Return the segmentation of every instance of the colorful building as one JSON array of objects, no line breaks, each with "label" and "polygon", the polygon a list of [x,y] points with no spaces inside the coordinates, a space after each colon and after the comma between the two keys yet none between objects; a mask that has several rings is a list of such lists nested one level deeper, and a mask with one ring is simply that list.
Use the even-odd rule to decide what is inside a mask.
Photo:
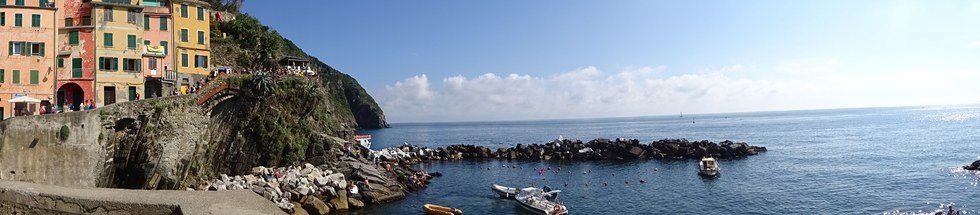
[{"label": "colorful building", "polygon": [[120,102],[136,100],[141,98],[140,94],[144,91],[143,56],[145,49],[143,40],[144,26],[143,6],[141,0],[92,0],[95,46],[95,57],[97,66],[95,78],[95,102],[97,106],[103,106]]},{"label": "colorful building", "polygon": [[176,85],[177,77],[171,48],[173,47],[173,25],[171,9],[165,0],[143,0],[144,26],[143,44],[146,50],[143,55],[144,81],[144,86],[145,90],[143,94],[146,98],[150,98],[171,95]]},{"label": "colorful building", "polygon": [[208,9],[211,6],[206,2],[195,0],[173,0],[172,3],[174,27],[173,31],[174,47],[174,63],[177,70],[181,91],[184,91],[193,84],[203,80],[200,79],[209,75],[210,71],[210,17]]},{"label": "colorful building", "polygon": [[0,118],[7,118],[13,116],[40,114],[42,105],[49,105],[54,98],[55,74],[55,63],[56,25],[55,8],[45,0],[32,1],[16,0],[0,0],[0,49],[0,97]]},{"label": "colorful building", "polygon": [[58,8],[57,19],[61,21],[57,31],[57,67],[56,105],[60,107],[67,107],[69,103],[74,110],[79,110],[80,105],[84,102],[89,103],[95,101],[95,73],[96,69],[94,24],[92,18],[92,4],[81,0],[60,0],[55,3]]}]

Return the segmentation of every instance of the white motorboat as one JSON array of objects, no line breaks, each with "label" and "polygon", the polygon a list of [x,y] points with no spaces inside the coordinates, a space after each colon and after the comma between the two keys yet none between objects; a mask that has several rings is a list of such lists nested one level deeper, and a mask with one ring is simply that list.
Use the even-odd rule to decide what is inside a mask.
[{"label": "white motorboat", "polygon": [[536,214],[547,215],[559,215],[568,213],[567,207],[560,203],[558,203],[548,200],[547,196],[551,196],[557,194],[561,190],[556,190],[545,192],[544,190],[537,188],[523,188],[525,189],[520,189],[515,198],[521,207]]},{"label": "white motorboat", "polygon": [[508,187],[496,184],[492,184],[491,190],[502,198],[513,198],[518,192],[518,188]]},{"label": "white motorboat", "polygon": [[719,176],[720,172],[720,168],[717,161],[714,158],[710,157],[704,157],[706,158],[702,158],[699,164],[699,174],[706,177],[715,177]]}]

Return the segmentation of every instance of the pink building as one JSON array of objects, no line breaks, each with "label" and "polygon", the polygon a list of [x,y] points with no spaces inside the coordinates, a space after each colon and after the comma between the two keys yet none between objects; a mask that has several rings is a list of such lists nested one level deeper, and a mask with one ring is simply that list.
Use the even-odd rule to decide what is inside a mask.
[{"label": "pink building", "polygon": [[173,91],[177,77],[176,73],[174,70],[171,47],[173,47],[173,24],[171,15],[172,11],[166,4],[162,4],[157,1],[144,1],[144,7],[143,11],[144,17],[144,42],[146,52],[143,55],[143,63],[145,82],[144,94],[146,98],[151,98],[169,95]]}]

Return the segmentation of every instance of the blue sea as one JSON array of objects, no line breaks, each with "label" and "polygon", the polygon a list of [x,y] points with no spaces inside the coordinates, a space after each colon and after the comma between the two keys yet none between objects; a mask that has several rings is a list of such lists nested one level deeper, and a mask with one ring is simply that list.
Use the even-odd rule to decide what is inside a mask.
[{"label": "blue sea", "polygon": [[[476,144],[493,148],[547,142],[561,135],[569,139],[618,138],[636,138],[646,143],[665,138],[682,138],[713,141],[732,140],[767,147],[768,152],[742,159],[720,161],[722,176],[708,181],[697,176],[697,161],[665,161],[652,160],[617,162],[539,161],[534,162],[498,161],[447,161],[424,164],[418,168],[445,174],[424,190],[410,194],[406,199],[356,212],[367,214],[422,214],[422,204],[430,203],[460,208],[467,214],[524,214],[514,201],[496,198],[488,188],[494,183],[518,187],[547,185],[563,191],[559,196],[573,214],[905,214],[929,213],[950,205],[966,214],[980,214],[980,174],[958,168],[980,158],[980,105],[791,111],[661,116],[621,118],[530,121],[392,124],[392,128],[360,132],[374,134],[374,148],[394,146],[405,143],[434,147],[456,144]],[[539,175],[537,170],[548,167],[562,171]]]}]

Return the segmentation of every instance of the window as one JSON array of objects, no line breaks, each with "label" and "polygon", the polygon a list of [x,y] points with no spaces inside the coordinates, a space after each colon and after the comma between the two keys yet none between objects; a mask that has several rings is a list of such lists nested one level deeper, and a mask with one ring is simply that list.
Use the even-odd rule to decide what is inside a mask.
[{"label": "window", "polygon": [[39,71],[37,70],[30,70],[30,83],[31,85],[35,85],[39,84]]},{"label": "window", "polygon": [[20,13],[16,14],[15,13],[14,26],[17,27],[22,27],[23,23],[23,14],[18,14]]},{"label": "window", "polygon": [[155,58],[149,58],[148,63],[148,69],[152,70],[156,70],[157,68],[157,59]]},{"label": "window", "polygon": [[131,9],[127,11],[127,22],[131,24],[138,25],[140,20],[139,21],[140,16],[140,12],[136,10],[132,9]]},{"label": "window", "polygon": [[20,82],[20,71],[18,70],[13,70],[12,73],[12,83],[15,84],[19,84]]},{"label": "window", "polygon": [[10,41],[9,44],[10,50],[9,55],[29,55],[29,50],[26,43],[24,42],[18,42]]},{"label": "window", "polygon": [[132,72],[136,72],[141,71],[141,60],[139,59],[123,59],[123,71]]},{"label": "window", "polygon": [[72,30],[74,31],[69,32],[69,44],[72,45],[78,45],[79,43],[79,32],[76,30]]},{"label": "window", "polygon": [[167,17],[160,17],[160,29],[161,31],[165,31],[168,30],[168,21]]},{"label": "window", "polygon": [[58,58],[57,63],[58,68],[64,68],[64,59],[62,58]]},{"label": "window", "polygon": [[92,20],[91,16],[83,16],[82,19],[82,26],[91,26],[92,24]]},{"label": "window", "polygon": [[135,35],[128,35],[127,38],[128,44],[127,42],[127,47],[130,49],[137,49],[137,39]]},{"label": "window", "polygon": [[163,6],[163,4],[161,4],[160,0],[144,0],[143,3],[144,6],[157,7]]},{"label": "window", "polygon": [[144,40],[144,45],[151,45],[151,41],[149,40]]},{"label": "window", "polygon": [[160,44],[160,46],[162,46],[164,50],[164,54],[166,55],[169,51],[168,46],[168,42],[166,41],[161,41]]},{"label": "window", "polygon": [[0,69],[0,83],[4,83],[5,81],[5,71],[2,69]]},{"label": "window", "polygon": [[196,55],[195,58],[195,68],[208,68],[208,57],[206,56],[200,55]]},{"label": "window", "polygon": [[144,30],[150,30],[150,17],[148,16],[144,16]]},{"label": "window", "polygon": [[31,48],[30,54],[33,56],[44,56],[44,50],[45,44],[43,43],[30,43],[30,50]]},{"label": "window", "polygon": [[181,13],[181,17],[184,18],[188,18],[188,5],[184,4],[181,4],[181,9],[180,7]]},{"label": "window", "polygon": [[137,88],[134,86],[129,86],[128,88],[129,100],[132,101],[137,100],[136,96],[137,92]]},{"label": "window", "polygon": [[25,6],[25,1],[23,0],[15,0],[15,5],[20,6]]},{"label": "window", "polygon": [[0,5],[7,5],[7,0],[0,0]]},{"label": "window", "polygon": [[30,25],[34,28],[40,28],[41,26],[41,15],[39,14],[32,14],[32,25]]},{"label": "window", "polygon": [[38,2],[39,7],[46,7],[48,5],[49,1],[47,0],[38,0],[39,4]]},{"label": "window", "polygon": [[205,43],[205,35],[204,31],[199,31],[197,32],[198,40],[198,44],[204,45]]},{"label": "window", "polygon": [[106,7],[104,10],[104,12],[103,21],[107,21],[109,22],[113,21],[113,8],[111,7]]},{"label": "window", "polygon": [[113,34],[111,33],[104,33],[104,46],[107,47],[112,47],[113,45]]},{"label": "window", "polygon": [[197,11],[198,20],[205,20],[205,9],[203,7],[199,7],[198,6]]},{"label": "window", "polygon": [[82,59],[80,58],[73,58],[72,61],[72,77],[75,78],[81,78],[82,76]]},{"label": "window", "polygon": [[0,12],[0,26],[5,26],[6,22],[5,24],[6,17],[5,14],[6,16],[5,12]]},{"label": "window", "polygon": [[180,36],[181,42],[188,42],[189,40],[189,33],[188,29],[181,29],[180,32]]},{"label": "window", "polygon": [[186,54],[181,54],[181,65],[182,67],[186,67],[190,66],[188,64],[188,54],[184,53]]},{"label": "window", "polygon": [[118,69],[118,58],[101,57],[100,59],[99,57],[99,68],[100,70],[111,71],[117,71]]},{"label": "window", "polygon": [[65,21],[65,27],[70,27],[74,26],[74,23],[73,18],[65,18],[64,23]]}]

